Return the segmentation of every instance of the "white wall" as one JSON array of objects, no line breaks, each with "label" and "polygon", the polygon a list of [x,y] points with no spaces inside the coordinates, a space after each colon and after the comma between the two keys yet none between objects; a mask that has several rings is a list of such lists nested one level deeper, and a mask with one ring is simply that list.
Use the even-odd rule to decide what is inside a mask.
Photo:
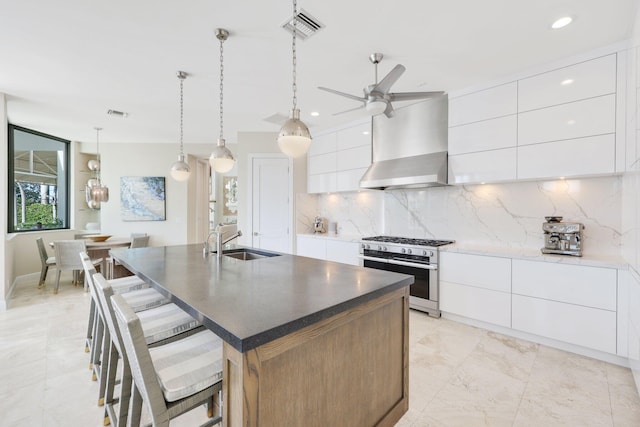
[{"label": "white wall", "polygon": [[[194,181],[194,173],[187,182],[177,182],[170,177],[169,168],[177,159],[178,148],[176,144],[159,143],[117,144],[108,142],[101,145],[102,181],[110,189],[110,202],[103,203],[100,211],[101,233],[119,236],[127,236],[133,233],[146,233],[150,235],[150,245],[155,246],[184,244],[188,243],[188,222],[193,220],[189,215],[189,203],[195,203],[189,196],[189,187]],[[120,209],[120,179],[124,176],[160,176],[165,178],[166,221],[143,221],[129,222],[121,220]],[[205,144],[185,144],[185,152],[195,156],[208,157],[213,145]]]},{"label": "white wall", "polygon": [[[7,233],[7,215],[8,203],[6,190],[8,185],[7,179],[7,173],[0,173],[0,220],[3,240],[0,246],[0,280],[2,280],[0,296],[0,310],[6,309],[6,300],[13,278],[13,253],[10,247],[9,237]],[[0,150],[0,171],[8,171],[8,145],[6,95],[0,92],[0,140],[4,149]]]}]

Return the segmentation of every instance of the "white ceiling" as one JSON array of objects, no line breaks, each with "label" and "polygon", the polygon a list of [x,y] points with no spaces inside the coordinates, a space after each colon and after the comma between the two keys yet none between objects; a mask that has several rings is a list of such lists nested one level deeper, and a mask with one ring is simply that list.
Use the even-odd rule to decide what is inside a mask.
[{"label": "white ceiling", "polygon": [[[105,1],[69,0],[0,0],[0,92],[7,93],[9,122],[75,141],[95,142],[94,126],[102,126],[101,142],[177,142],[179,137],[179,82],[175,74],[179,69],[191,74],[184,83],[184,143],[215,143],[219,130],[218,120],[219,46],[213,30],[221,26],[232,33],[225,45],[224,136],[232,144],[238,131],[277,131],[279,126],[263,120],[276,113],[287,115],[292,103],[291,74],[291,35],[280,27],[292,15],[292,3],[287,0],[254,0],[232,1],[208,0],[117,0]],[[298,42],[298,105],[312,132],[362,117],[360,111],[333,117],[333,113],[358,106],[356,102],[317,90],[320,85],[357,95],[375,79],[368,55],[377,51],[386,55],[378,70],[381,77],[399,62],[408,69],[393,88],[393,92],[442,90],[451,91],[518,72],[527,68],[629,39],[636,13],[637,0],[300,0],[298,6],[317,18],[326,27],[306,41]],[[564,15],[574,16],[574,23],[561,30],[550,30],[551,22]],[[106,115],[109,108],[131,113],[126,120]],[[320,117],[309,117],[311,111],[321,112]]]}]

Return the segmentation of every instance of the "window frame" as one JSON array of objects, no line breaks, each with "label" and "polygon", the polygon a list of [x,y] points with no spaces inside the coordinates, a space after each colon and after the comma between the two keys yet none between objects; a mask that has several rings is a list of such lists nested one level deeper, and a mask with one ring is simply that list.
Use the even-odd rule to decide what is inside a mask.
[{"label": "window frame", "polygon": [[[70,229],[71,188],[71,141],[31,129],[8,123],[8,162],[7,223],[7,233],[18,233],[49,230],[66,230]],[[15,167],[14,131],[20,131],[44,138],[60,142],[65,144],[65,152],[64,156],[65,166],[65,206],[64,225],[60,227],[41,229],[36,230],[30,229],[16,229],[14,213],[15,207],[14,203]]]}]

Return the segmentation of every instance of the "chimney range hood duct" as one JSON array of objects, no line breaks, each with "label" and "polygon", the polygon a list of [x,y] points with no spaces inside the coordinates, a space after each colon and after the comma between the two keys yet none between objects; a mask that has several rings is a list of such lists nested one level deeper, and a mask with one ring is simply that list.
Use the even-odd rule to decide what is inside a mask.
[{"label": "chimney range hood duct", "polygon": [[447,185],[448,115],[448,96],[444,95],[405,107],[396,109],[394,117],[390,119],[383,115],[374,116],[372,120],[372,136],[373,162],[360,181],[360,187],[370,189],[416,188]]}]

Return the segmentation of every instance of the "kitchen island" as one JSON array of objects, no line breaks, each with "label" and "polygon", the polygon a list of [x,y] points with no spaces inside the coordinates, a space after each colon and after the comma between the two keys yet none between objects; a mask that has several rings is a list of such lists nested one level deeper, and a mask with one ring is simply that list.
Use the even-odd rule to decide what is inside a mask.
[{"label": "kitchen island", "polygon": [[[202,244],[112,251],[113,257],[131,271],[149,283],[223,339],[223,426],[392,426],[408,410],[408,307],[410,276],[286,254],[250,260],[242,260],[229,257],[203,256]],[[242,250],[239,246],[231,245],[232,250]]]}]

